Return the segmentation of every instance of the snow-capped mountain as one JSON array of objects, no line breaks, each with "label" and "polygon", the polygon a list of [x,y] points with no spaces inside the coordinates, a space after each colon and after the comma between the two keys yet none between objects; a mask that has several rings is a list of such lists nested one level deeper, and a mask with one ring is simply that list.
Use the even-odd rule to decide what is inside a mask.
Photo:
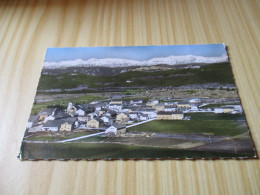
[{"label": "snow-capped mountain", "polygon": [[207,57],[190,55],[180,56],[172,56],[161,58],[153,58],[146,61],[140,61],[124,59],[116,58],[108,58],[100,59],[92,58],[88,60],[85,61],[81,59],[77,59],[68,61],[52,62],[44,62],[44,64],[43,68],[46,69],[64,68],[73,67],[120,67],[141,66],[149,66],[162,64],[169,65],[190,64],[203,63],[207,64],[212,63],[228,62],[228,57],[225,53],[221,56],[217,57]]}]

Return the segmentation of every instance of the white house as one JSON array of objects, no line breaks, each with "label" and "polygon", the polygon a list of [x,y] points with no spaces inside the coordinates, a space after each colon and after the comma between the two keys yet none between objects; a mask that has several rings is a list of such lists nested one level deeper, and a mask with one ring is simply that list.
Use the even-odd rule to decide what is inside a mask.
[{"label": "white house", "polygon": [[214,111],[214,113],[223,113],[223,108],[215,108]]},{"label": "white house", "polygon": [[108,108],[114,111],[120,112],[122,109],[122,104],[111,104],[107,107],[110,107]]},{"label": "white house", "polygon": [[143,121],[148,120],[149,119],[148,114],[141,114],[140,116],[140,120]]},{"label": "white house", "polygon": [[126,131],[126,126],[121,124],[117,124],[113,125],[107,128],[105,132],[108,133],[114,133],[115,135],[120,134],[124,134]]},{"label": "white house", "polygon": [[151,118],[157,118],[157,113],[153,112],[149,113],[148,112],[148,116],[151,120]]},{"label": "white house", "polygon": [[191,105],[191,106],[190,110],[193,111],[198,111],[198,107],[194,105]]},{"label": "white house", "polygon": [[192,104],[197,104],[201,102],[201,100],[199,99],[190,99],[189,103],[190,102]]},{"label": "white house", "polygon": [[88,116],[84,115],[82,116],[78,116],[78,121],[81,122],[87,122],[88,120]]},{"label": "white house", "polygon": [[137,119],[138,117],[138,112],[131,112],[129,115],[130,118],[133,119]]},{"label": "white house", "polygon": [[159,104],[159,100],[157,99],[152,99],[148,101],[146,105],[149,106],[153,106],[157,104]]},{"label": "white house", "polygon": [[55,117],[53,115],[49,115],[51,116],[47,116],[44,120],[44,124],[45,123],[49,120],[55,120]]},{"label": "white house", "polygon": [[42,121],[43,122],[46,117],[51,115],[55,115],[56,111],[56,108],[43,108],[38,115],[38,121]]},{"label": "white house", "polygon": [[85,115],[85,111],[81,109],[79,109],[75,112],[80,116],[81,116]]},{"label": "white house", "polygon": [[94,104],[98,104],[98,101],[92,101],[94,102],[89,103],[93,105]]},{"label": "white house", "polygon": [[142,104],[143,102],[143,100],[141,99],[135,99],[137,100],[132,100],[131,99],[130,104]]},{"label": "white house", "polygon": [[60,120],[49,120],[42,126],[42,130],[48,131],[52,131],[57,132],[59,129],[61,125],[62,121]]},{"label": "white house", "polygon": [[101,121],[102,119],[104,123],[108,123],[110,119],[108,117],[104,116],[102,118],[101,116]]},{"label": "white house", "polygon": [[114,133],[116,136],[117,132],[117,128],[115,126],[111,126],[107,128],[105,132],[108,133]]},{"label": "white house", "polygon": [[88,116],[88,120],[92,120],[93,118],[97,116],[97,114],[95,113],[90,113],[86,116]]},{"label": "white house", "polygon": [[241,105],[234,105],[234,110],[238,112],[238,113],[242,113],[243,111],[243,109]]},{"label": "white house", "polygon": [[67,112],[68,114],[73,113],[78,109],[74,106],[73,107],[73,103],[71,102],[69,102],[67,108]]},{"label": "white house", "polygon": [[101,105],[96,105],[95,107],[95,111],[98,111],[102,109]]},{"label": "white house", "polygon": [[125,107],[122,107],[121,112],[131,112],[131,107],[127,106],[123,106]]},{"label": "white house", "polygon": [[155,109],[141,109],[136,112],[138,112],[142,114],[147,114],[149,118],[156,118],[157,116],[156,111],[155,113]]},{"label": "white house", "polygon": [[152,98],[151,103],[156,104],[160,103],[159,102],[159,100],[157,99],[153,99]]},{"label": "white house", "polygon": [[163,110],[163,111],[172,112],[176,111],[176,107],[172,105],[166,105]]},{"label": "white house", "polygon": [[171,106],[175,105],[175,102],[164,102],[164,105],[167,106]]}]

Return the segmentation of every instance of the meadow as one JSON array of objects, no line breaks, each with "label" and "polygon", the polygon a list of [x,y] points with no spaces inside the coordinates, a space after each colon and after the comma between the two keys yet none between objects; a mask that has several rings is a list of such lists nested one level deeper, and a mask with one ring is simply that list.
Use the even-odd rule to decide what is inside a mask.
[{"label": "meadow", "polygon": [[253,157],[254,155],[253,151],[246,153],[240,153],[236,154],[232,153],[200,151],[183,149],[172,149],[155,147],[124,145],[104,143],[45,143],[41,144],[33,143],[23,143],[21,148],[22,152],[22,158],[25,159],[74,159],[74,160],[81,159],[89,160],[100,159],[154,159],[158,158],[165,159],[179,158],[177,159],[188,158],[221,158],[248,157]]},{"label": "meadow", "polygon": [[224,120],[167,120],[157,120],[153,121],[136,126],[127,129],[129,130],[127,131],[149,132],[168,133],[193,133],[208,134],[212,134],[220,136],[234,136],[242,134],[248,132],[248,129],[246,123],[242,121]]},{"label": "meadow", "polygon": [[191,117],[191,120],[234,120],[243,121],[245,120],[245,116],[242,114],[235,114],[221,113],[217,114],[210,112],[201,112],[199,113],[185,113],[185,116],[187,116]]}]

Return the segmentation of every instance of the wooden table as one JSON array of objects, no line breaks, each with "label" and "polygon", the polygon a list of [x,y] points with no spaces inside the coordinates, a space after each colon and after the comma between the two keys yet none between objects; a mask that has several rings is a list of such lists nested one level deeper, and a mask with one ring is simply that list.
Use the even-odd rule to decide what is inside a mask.
[{"label": "wooden table", "polygon": [[109,46],[141,45],[190,44],[224,43],[227,45],[236,81],[254,141],[259,155],[260,147],[260,59],[259,55],[260,39],[260,1],[248,0],[197,0],[171,0],[157,0],[146,1],[142,0],[120,1],[91,0],[87,1],[64,1],[60,0],[46,1],[18,1],[0,0],[0,117],[1,121],[0,150],[0,194],[131,194],[248,194],[260,194],[260,165],[259,160],[208,160],[120,161],[88,161],[68,162],[56,161],[22,162],[16,159],[35,94],[37,85],[46,48],[51,47]]}]

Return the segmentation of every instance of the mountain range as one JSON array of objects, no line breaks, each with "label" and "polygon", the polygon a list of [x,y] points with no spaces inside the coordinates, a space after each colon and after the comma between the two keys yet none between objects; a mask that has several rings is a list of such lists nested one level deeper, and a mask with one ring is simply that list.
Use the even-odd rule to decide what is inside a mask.
[{"label": "mountain range", "polygon": [[208,57],[191,55],[179,56],[173,56],[158,58],[154,58],[144,61],[133,60],[116,58],[108,58],[100,59],[92,58],[88,60],[77,59],[73,60],[64,61],[56,62],[44,62],[43,69],[50,69],[76,67],[107,67],[112,68],[121,67],[142,66],[150,66],[163,64],[164,65],[175,65],[196,64],[208,64],[215,63],[228,62],[228,57],[225,53],[221,56],[217,57]]}]

